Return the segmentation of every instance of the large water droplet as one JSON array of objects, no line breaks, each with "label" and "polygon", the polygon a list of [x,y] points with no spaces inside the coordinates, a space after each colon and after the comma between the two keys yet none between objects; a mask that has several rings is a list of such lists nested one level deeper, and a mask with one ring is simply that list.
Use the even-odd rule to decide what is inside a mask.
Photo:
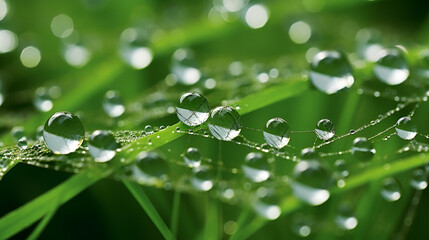
[{"label": "large water droplet", "polygon": [[75,115],[71,113],[67,112],[57,112],[50,117],[47,121],[44,126],[43,137],[46,144],[49,149],[56,154],[67,154],[75,151],[82,144],[85,133],[84,128],[79,118]]},{"label": "large water droplet", "polygon": [[120,96],[119,92],[110,90],[105,95],[103,103],[103,108],[107,115],[114,118],[120,116],[125,112],[125,108],[121,97]]},{"label": "large water droplet", "polygon": [[202,156],[198,149],[196,148],[188,148],[186,152],[184,154],[184,158],[185,164],[192,168],[199,167],[201,163],[202,157]]},{"label": "large water droplet", "polygon": [[406,80],[409,75],[409,71],[407,63],[403,54],[399,48],[394,48],[390,49],[384,49],[378,52],[378,59],[374,68],[374,73],[377,78],[383,82],[389,85],[396,85],[400,84]]},{"label": "large water droplet", "polygon": [[194,59],[193,53],[189,50],[185,49],[179,49],[175,51],[172,57],[171,70],[172,74],[176,77],[179,82],[186,85],[192,85],[198,82],[201,78],[201,73],[197,64]]},{"label": "large water droplet", "polygon": [[150,180],[151,181],[155,179],[165,179],[168,171],[168,165],[164,158],[162,156],[155,152],[140,152],[136,159],[136,163],[138,167],[141,172],[141,174],[140,178],[142,178],[148,181]]},{"label": "large water droplet", "polygon": [[49,89],[45,87],[40,87],[36,89],[33,101],[34,105],[39,111],[46,112],[51,110],[53,106],[53,99],[49,92]]},{"label": "large water droplet", "polygon": [[96,162],[106,162],[110,160],[114,157],[116,153],[116,149],[119,148],[119,145],[112,134],[110,133],[111,132],[98,130],[93,132],[89,139],[88,145],[89,151],[89,152]]},{"label": "large water droplet", "polygon": [[244,173],[247,178],[254,182],[262,182],[268,179],[270,175],[269,169],[269,165],[267,159],[264,155],[260,153],[255,153],[253,152],[246,155],[244,164],[243,164],[242,168]]},{"label": "large water droplet", "polygon": [[8,30],[2,29],[0,29],[0,54],[5,53],[11,52],[11,51],[15,50],[18,45],[18,39],[17,35],[13,32]]},{"label": "large water droplet", "polygon": [[426,189],[428,185],[427,178],[428,177],[426,173],[423,169],[415,169],[412,174],[412,178],[410,182],[411,186],[417,190],[421,190]]},{"label": "large water droplet", "polygon": [[265,141],[271,146],[279,149],[282,148],[287,145],[290,139],[290,131],[288,123],[283,119],[281,118],[273,118],[267,121],[263,134]]},{"label": "large water droplet", "polygon": [[331,181],[331,176],[327,168],[322,165],[316,160],[305,160],[300,162],[295,166],[293,174],[294,178],[291,185],[294,193],[296,197],[307,203],[311,205],[321,205],[329,199],[330,195],[329,191],[327,190],[330,185]]},{"label": "large water droplet", "polygon": [[315,132],[318,138],[326,141],[327,140],[331,139],[335,135],[334,126],[332,122],[330,120],[326,119],[321,119],[317,124],[315,130]]},{"label": "large water droplet", "polygon": [[367,161],[371,159],[373,159],[372,158],[376,152],[372,142],[368,141],[367,138],[363,137],[359,137],[354,139],[352,148],[351,149],[351,153],[358,159],[363,161]]},{"label": "large water droplet", "polygon": [[151,63],[153,59],[153,55],[151,50],[147,47],[149,37],[147,31],[140,29],[132,28],[128,28],[122,32],[120,39],[120,54],[123,60],[132,67],[136,69],[143,69],[147,67]]},{"label": "large water droplet", "polygon": [[351,208],[347,205],[341,205],[338,211],[337,217],[336,215],[335,221],[338,227],[345,230],[353,230],[358,225],[358,221],[353,212]]},{"label": "large water droplet", "polygon": [[352,68],[346,56],[338,51],[323,51],[316,54],[313,59],[310,68],[309,77],[314,86],[321,91],[328,94],[332,94],[337,92],[345,88],[349,88],[353,85],[354,81],[352,74]]},{"label": "large water droplet", "polygon": [[213,180],[214,175],[213,171],[205,167],[201,166],[202,167],[194,168],[193,171],[193,175],[191,179],[191,182],[195,189],[199,191],[209,191],[213,186],[214,185]]},{"label": "large water droplet", "polygon": [[406,140],[412,140],[417,134],[417,128],[414,122],[410,117],[406,116],[404,117],[402,117],[397,121],[395,129],[399,137]]},{"label": "large water droplet", "polygon": [[209,115],[209,105],[207,99],[203,95],[193,92],[195,93],[185,93],[180,99],[179,105],[176,108],[177,115],[180,121],[186,125],[191,126],[195,126],[199,125],[203,123],[208,119]]},{"label": "large water droplet", "polygon": [[256,192],[257,196],[256,195],[256,199],[253,204],[253,207],[256,213],[262,217],[269,220],[273,220],[277,219],[280,215],[281,214],[281,210],[279,206],[278,207],[279,202],[279,198],[275,194],[273,189],[268,189],[264,187],[260,187]]},{"label": "large water droplet", "polygon": [[229,141],[233,139],[238,136],[241,130],[240,116],[238,112],[233,108],[229,106],[219,106],[211,111],[211,115],[208,124],[211,134],[215,137],[220,140]]},{"label": "large water droplet", "polygon": [[401,192],[399,184],[395,178],[388,178],[383,180],[382,185],[381,194],[384,199],[390,202],[396,201],[400,199],[401,195]]}]

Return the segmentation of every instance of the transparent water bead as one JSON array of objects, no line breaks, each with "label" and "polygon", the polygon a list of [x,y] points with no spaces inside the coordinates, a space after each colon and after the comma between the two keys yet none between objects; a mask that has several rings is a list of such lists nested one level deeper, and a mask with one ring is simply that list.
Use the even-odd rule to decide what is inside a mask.
[{"label": "transparent water bead", "polygon": [[281,210],[278,204],[279,204],[279,199],[277,195],[276,196],[273,189],[268,189],[264,187],[260,187],[256,192],[256,198],[253,203],[253,208],[256,213],[262,217],[268,220],[273,220],[277,219],[280,215],[281,214]]},{"label": "transparent water bead", "polygon": [[193,171],[193,175],[191,178],[191,183],[196,190],[201,191],[209,191],[213,186],[214,185],[213,181],[214,175],[213,171],[205,167],[201,166],[202,167],[194,168]]},{"label": "transparent water bead", "polygon": [[388,178],[383,180],[382,185],[381,192],[380,192],[382,197],[386,200],[390,202],[393,202],[399,200],[401,196],[401,190],[399,184],[395,178]]},{"label": "transparent water bead", "polygon": [[346,230],[352,230],[356,228],[358,224],[358,221],[349,205],[343,205],[339,207],[338,213],[335,219],[335,222],[339,228]]},{"label": "transparent water bead", "polygon": [[49,92],[49,89],[45,87],[40,87],[36,89],[33,101],[34,107],[35,105],[36,109],[42,112],[46,112],[51,110],[53,106],[53,98]]},{"label": "transparent water bead", "polygon": [[363,161],[367,161],[371,159],[375,155],[376,151],[374,147],[372,142],[368,141],[367,138],[363,137],[359,137],[354,139],[352,149],[351,147],[351,152],[356,158],[361,160]]},{"label": "transparent water bead", "polygon": [[282,148],[287,145],[290,139],[290,132],[291,132],[288,124],[284,119],[280,118],[273,118],[269,120],[268,120],[265,126],[263,133],[264,138],[267,143],[271,146],[279,149]]},{"label": "transparent water bead", "polygon": [[116,148],[117,150],[120,146],[111,132],[98,130],[92,133],[89,139],[88,144],[89,152],[96,162],[106,162],[110,160],[114,157],[116,153]]},{"label": "transparent water bead", "polygon": [[238,112],[233,108],[229,106],[219,106],[211,111],[211,115],[208,121],[209,130],[214,137],[220,140],[229,141],[233,139],[238,136],[241,130],[240,116]]},{"label": "transparent water bead", "polygon": [[311,234],[312,230],[313,220],[308,217],[301,214],[297,214],[299,215],[294,216],[292,225],[292,229],[295,234],[301,237],[307,237]]},{"label": "transparent water bead", "polygon": [[314,160],[303,160],[298,163],[295,167],[293,173],[292,189],[295,196],[305,202],[313,206],[322,204],[328,200],[330,196],[330,192],[327,190],[331,183],[331,175],[327,168],[318,161]]},{"label": "transparent water bead", "polygon": [[245,158],[245,161],[242,167],[244,173],[246,177],[250,180],[254,182],[262,182],[266,180],[270,177],[269,166],[267,159],[263,154],[259,153],[252,152],[248,154],[247,154]]},{"label": "transparent water bead", "polygon": [[121,98],[119,92],[111,90],[107,92],[106,93],[103,102],[103,108],[106,114],[111,117],[114,118],[121,116],[125,111],[125,107]]},{"label": "transparent water bead", "polygon": [[198,82],[201,78],[201,73],[192,53],[190,49],[179,49],[174,52],[172,57],[171,64],[171,70],[172,74],[176,77],[178,82],[187,85],[192,85]]},{"label": "transparent water bead", "polygon": [[184,157],[185,164],[192,168],[199,167],[201,164],[202,156],[198,149],[196,148],[191,148],[188,148],[183,157]]},{"label": "transparent water bead", "polygon": [[417,134],[417,129],[416,124],[412,120],[410,117],[406,116],[404,117],[402,117],[397,121],[395,129],[399,137],[405,140],[412,140]]},{"label": "transparent water bead", "polygon": [[209,105],[207,99],[202,95],[198,93],[194,92],[192,93],[185,93],[180,99],[179,105],[176,108],[177,115],[180,121],[186,125],[191,126],[195,126],[200,125],[208,119],[209,115]]},{"label": "transparent water bead", "polygon": [[315,130],[314,130],[318,138],[326,141],[327,140],[328,140],[335,136],[334,126],[332,122],[328,119],[321,119],[317,124]]},{"label": "transparent water bead", "polygon": [[427,179],[428,175],[426,174],[425,170],[421,169],[415,169],[412,174],[412,178],[410,181],[410,185],[417,190],[423,190],[427,188],[428,184]]},{"label": "transparent water bead", "polygon": [[79,118],[75,115],[71,113],[67,112],[57,112],[50,117],[47,121],[44,126],[43,137],[46,144],[49,149],[56,154],[68,154],[74,151],[79,148],[83,141],[85,134],[84,128]]},{"label": "transparent water bead", "polygon": [[140,172],[141,176],[139,178],[144,181],[151,181],[155,179],[165,179],[168,172],[168,164],[164,158],[159,154],[155,152],[140,152],[136,159],[136,163]]},{"label": "transparent water bead", "polygon": [[149,43],[149,34],[147,30],[138,28],[128,28],[123,31],[120,37],[120,45],[119,49],[121,57],[122,57],[123,61],[135,69],[143,69],[149,66],[153,59],[153,54],[150,48],[146,47]]},{"label": "transparent water bead", "polygon": [[425,49],[420,52],[419,53],[419,59],[417,63],[416,64],[417,69],[417,73],[420,77],[428,79],[429,77],[429,49]]},{"label": "transparent water bead", "polygon": [[18,140],[18,144],[17,144],[19,148],[23,150],[26,149],[27,149],[28,145],[27,139],[25,136],[23,137]]},{"label": "transparent water bead", "polygon": [[318,151],[314,148],[305,148],[301,150],[300,157],[301,160],[309,160],[320,161],[320,155]]},{"label": "transparent water bead", "polygon": [[349,171],[346,162],[342,159],[339,159],[334,162],[335,170],[334,174],[336,179],[341,179],[345,178],[349,176]]},{"label": "transparent water bead", "polygon": [[18,45],[18,36],[13,32],[9,30],[4,29],[0,29],[0,54],[2,54],[10,52],[14,50],[15,50]]},{"label": "transparent water bead", "polygon": [[407,63],[401,49],[397,48],[393,48],[389,49],[383,49],[378,52],[378,59],[373,69],[375,76],[381,81],[389,85],[396,85],[400,84],[406,80],[409,75],[409,71]]},{"label": "transparent water bead", "polygon": [[3,103],[5,98],[5,90],[3,84],[3,82],[0,76],[0,107]]},{"label": "transparent water bead", "polygon": [[349,88],[353,85],[354,81],[352,74],[352,68],[346,56],[340,52],[336,51],[321,51],[314,56],[310,68],[309,77],[313,85],[318,89],[323,92],[327,94],[333,94],[345,88]]}]

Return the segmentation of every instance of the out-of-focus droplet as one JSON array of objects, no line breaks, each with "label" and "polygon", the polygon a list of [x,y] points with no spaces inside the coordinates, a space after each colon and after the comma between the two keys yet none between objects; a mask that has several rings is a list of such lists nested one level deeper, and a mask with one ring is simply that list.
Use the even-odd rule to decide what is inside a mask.
[{"label": "out-of-focus droplet", "polygon": [[417,128],[414,122],[410,117],[406,116],[404,117],[402,117],[397,121],[395,129],[399,137],[405,140],[412,140],[417,134]]},{"label": "out-of-focus droplet", "polygon": [[0,29],[0,54],[7,53],[12,51],[15,50],[18,45],[18,39],[17,35],[13,32],[8,30],[2,29]]},{"label": "out-of-focus droplet", "polygon": [[59,14],[52,19],[51,24],[51,29],[53,34],[57,37],[61,38],[65,38],[69,37],[72,33],[74,28],[73,20],[68,16],[64,14]]},{"label": "out-of-focus droplet", "polygon": [[121,98],[119,92],[111,90],[107,92],[106,93],[103,102],[103,108],[106,114],[113,118],[119,117],[120,116],[125,112],[125,107]]},{"label": "out-of-focus droplet", "polygon": [[179,49],[174,52],[172,57],[171,64],[171,71],[173,75],[177,78],[178,82],[187,85],[192,85],[197,83],[201,78],[201,72],[194,58],[193,52],[188,49]]},{"label": "out-of-focus droplet", "polygon": [[354,139],[352,148],[351,149],[351,153],[358,159],[362,161],[369,161],[375,155],[376,151],[373,145],[373,143],[368,140],[364,137],[359,137],[355,139]]},{"label": "out-of-focus droplet", "polygon": [[64,58],[66,62],[70,65],[74,67],[80,68],[86,65],[90,59],[91,55],[91,54],[88,49],[82,46],[76,45],[70,45],[66,47],[64,54]]},{"label": "out-of-focus droplet", "polygon": [[92,133],[89,139],[88,144],[89,152],[96,162],[105,162],[109,161],[116,155],[116,151],[120,146],[114,137],[110,132],[106,131],[97,130]]},{"label": "out-of-focus droplet", "polygon": [[299,44],[303,44],[307,42],[310,39],[311,35],[311,28],[306,22],[302,21],[299,21],[292,24],[289,30],[289,36],[294,43]]},{"label": "out-of-focus droplet", "polygon": [[33,46],[28,46],[22,50],[20,57],[21,62],[23,65],[24,66],[28,68],[32,68],[37,67],[41,60],[41,53],[39,49]]},{"label": "out-of-focus droplet", "polygon": [[244,173],[247,178],[254,182],[262,182],[266,180],[270,177],[269,166],[267,159],[264,155],[260,153],[255,153],[253,152],[246,155],[244,164],[243,164],[242,168]]},{"label": "out-of-focus droplet", "polygon": [[378,52],[378,59],[376,63],[373,68],[375,76],[381,81],[389,85],[396,85],[400,84],[406,80],[409,76],[409,72],[408,65],[403,54],[402,50],[398,48],[394,48],[390,49],[384,49]]},{"label": "out-of-focus droplet", "polygon": [[390,202],[393,202],[399,200],[401,196],[401,190],[399,184],[396,179],[391,177],[383,180],[382,185],[381,194],[384,199]]},{"label": "out-of-focus droplet", "polygon": [[123,60],[132,67],[136,69],[143,69],[149,66],[153,59],[153,54],[150,48],[147,47],[149,43],[149,36],[148,32],[142,29],[128,28],[122,32],[120,39],[120,54]]},{"label": "out-of-focus droplet", "polygon": [[248,26],[253,29],[263,28],[269,19],[269,14],[268,10],[264,5],[260,4],[255,4],[247,9],[245,16],[245,20]]}]

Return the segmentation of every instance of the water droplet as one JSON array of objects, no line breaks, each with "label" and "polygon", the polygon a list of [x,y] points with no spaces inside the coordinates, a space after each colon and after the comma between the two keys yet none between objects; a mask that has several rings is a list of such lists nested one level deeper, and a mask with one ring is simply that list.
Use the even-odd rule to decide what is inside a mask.
[{"label": "water droplet", "polygon": [[410,117],[406,116],[404,117],[402,117],[397,121],[395,129],[399,137],[405,140],[412,140],[417,134],[417,128],[414,122]]},{"label": "water droplet", "polygon": [[288,124],[284,119],[280,118],[273,118],[267,121],[263,134],[265,141],[271,146],[279,149],[282,148],[287,145],[290,139],[290,132],[291,132]]},{"label": "water droplet", "polygon": [[80,68],[86,65],[90,59],[91,55],[90,51],[85,47],[84,46],[74,45],[68,45],[65,50],[64,53],[64,58],[67,63],[72,66],[78,68]]},{"label": "water droplet", "polygon": [[352,68],[346,56],[338,51],[321,51],[315,55],[310,66],[311,70],[309,73],[309,77],[314,86],[321,91],[328,94],[332,94],[337,92],[345,88],[349,88],[353,85],[354,81],[352,74]]},{"label": "water droplet", "polygon": [[307,237],[311,234],[312,230],[313,221],[307,216],[305,216],[301,214],[296,214],[298,215],[294,216],[292,225],[292,229],[294,233],[301,237]]},{"label": "water droplet", "polygon": [[354,139],[352,148],[351,149],[351,153],[357,158],[363,161],[367,161],[371,159],[373,159],[372,158],[376,152],[372,142],[368,141],[367,138],[363,137],[359,137]]},{"label": "water droplet", "polygon": [[289,30],[289,35],[292,41],[297,44],[303,44],[307,42],[310,39],[311,35],[311,28],[306,22],[302,21],[299,21],[292,24]]},{"label": "water droplet", "polygon": [[135,69],[143,69],[150,65],[153,59],[153,55],[151,50],[147,47],[149,39],[148,33],[144,29],[128,28],[122,32],[120,39],[120,54],[123,60],[128,64]]},{"label": "water droplet", "polygon": [[258,29],[264,27],[267,22],[269,18],[269,15],[268,10],[264,5],[260,4],[255,4],[247,9],[245,16],[245,20],[248,26],[253,29]]},{"label": "water droplet", "polygon": [[374,73],[377,78],[383,82],[389,85],[396,85],[400,84],[406,80],[409,75],[409,71],[407,63],[403,54],[399,48],[393,48],[391,49],[386,49],[378,51],[378,59],[374,68]]},{"label": "water droplet", "polygon": [[69,37],[72,33],[74,28],[72,19],[68,16],[64,14],[59,14],[52,19],[51,24],[50,26],[53,34],[57,37],[61,38],[65,38]]},{"label": "water droplet", "polygon": [[267,159],[264,155],[260,153],[255,153],[253,152],[246,155],[244,164],[243,164],[242,168],[244,173],[247,178],[254,182],[262,182],[268,179],[270,175],[269,169],[269,165]]},{"label": "water droplet", "polygon": [[85,133],[84,128],[79,118],[75,115],[71,113],[67,112],[57,112],[50,117],[47,121],[44,126],[43,137],[46,144],[49,149],[56,154],[67,154],[75,151],[82,144]]},{"label": "water droplet", "polygon": [[93,132],[89,139],[88,144],[89,152],[96,162],[106,162],[110,160],[114,157],[116,153],[116,149],[120,147],[115,138],[110,132],[98,130]]},{"label": "water droplet", "polygon": [[106,92],[103,103],[103,108],[106,114],[113,118],[119,117],[120,116],[125,112],[125,108],[123,104],[123,102],[120,96],[119,92],[111,90],[107,92]]},{"label": "water droplet", "polygon": [[276,196],[273,189],[267,189],[264,187],[260,187],[257,191],[256,193],[257,195],[256,199],[253,204],[253,207],[256,213],[262,217],[269,220],[273,220],[277,219],[280,215],[281,214],[281,210],[279,206],[278,207],[279,200],[278,196]]},{"label": "water droplet", "polygon": [[18,140],[18,144],[17,144],[19,148],[25,150],[23,149],[27,149],[28,146],[27,139],[25,136],[23,137]]},{"label": "water droplet", "polygon": [[241,129],[240,116],[237,111],[233,108],[229,106],[219,106],[211,111],[211,115],[208,124],[211,134],[219,140],[230,141],[239,135]]},{"label": "water droplet", "polygon": [[311,205],[321,205],[329,199],[330,195],[329,191],[327,190],[330,185],[331,181],[331,175],[325,166],[314,160],[309,161],[305,160],[298,163],[295,167],[293,173],[294,179],[291,185],[294,193],[296,197],[307,203]]},{"label": "water droplet", "polygon": [[172,74],[176,77],[179,82],[186,85],[192,85],[198,82],[201,78],[201,73],[197,64],[191,51],[187,49],[179,49],[175,51],[172,57],[171,70]]},{"label": "water droplet", "polygon": [[351,208],[347,205],[341,205],[338,211],[337,217],[336,215],[335,221],[338,227],[345,230],[351,230],[355,229],[358,224],[358,221],[353,212]]},{"label": "water droplet", "polygon": [[33,46],[28,46],[22,50],[20,57],[20,59],[24,67],[31,68],[37,67],[41,60],[41,53],[39,49]]},{"label": "water droplet", "polygon": [[17,35],[13,32],[8,30],[2,29],[0,29],[0,54],[7,53],[12,51],[15,50],[18,45],[18,39]]},{"label": "water droplet", "polygon": [[341,179],[346,177],[349,176],[349,171],[346,162],[342,159],[339,159],[334,162],[335,170],[334,174],[336,179]]},{"label": "water droplet", "polygon": [[427,176],[426,172],[422,169],[415,169],[412,174],[412,178],[410,182],[411,186],[415,188],[417,190],[422,190],[427,188],[428,184],[427,180]]},{"label": "water droplet", "polygon": [[1,0],[0,1],[0,21],[4,19],[6,16],[8,12],[8,6],[6,2],[7,1]]},{"label": "water droplet", "polygon": [[399,184],[395,178],[388,178],[383,180],[382,185],[381,194],[384,199],[390,202],[396,201],[400,199],[401,195],[401,192]]},{"label": "water droplet", "polygon": [[214,175],[212,170],[209,170],[208,168],[201,166],[202,167],[194,168],[193,171],[193,175],[191,179],[191,182],[195,189],[199,191],[209,191],[213,186],[213,180],[212,180]]},{"label": "water droplet", "polygon": [[326,119],[321,119],[317,124],[315,130],[315,132],[318,138],[326,141],[327,140],[331,139],[335,135],[334,126],[332,122],[330,120]]},{"label": "water droplet", "polygon": [[36,89],[33,101],[34,105],[39,111],[46,112],[51,110],[53,106],[53,99],[49,92],[49,89],[45,87],[40,87]]},{"label": "water droplet", "polygon": [[301,150],[300,159],[303,160],[309,160],[320,161],[320,155],[318,151],[314,148],[305,148]]},{"label": "water droplet", "polygon": [[140,152],[136,159],[136,163],[138,167],[142,174],[141,178],[143,178],[149,180],[155,178],[159,179],[163,179],[165,178],[168,171],[168,165],[164,158],[162,156],[155,152]]},{"label": "water droplet", "polygon": [[151,134],[154,133],[154,128],[150,125],[146,125],[144,129],[144,130],[147,134]]},{"label": "water droplet", "polygon": [[196,148],[188,148],[186,152],[184,154],[184,160],[187,166],[192,167],[192,168],[199,167],[201,163],[202,157],[202,156],[198,149]]},{"label": "water droplet", "polygon": [[186,125],[191,126],[195,126],[199,125],[203,123],[208,119],[209,115],[209,105],[207,99],[203,95],[193,92],[195,93],[185,93],[180,99],[179,105],[176,108],[177,115],[180,121]]}]

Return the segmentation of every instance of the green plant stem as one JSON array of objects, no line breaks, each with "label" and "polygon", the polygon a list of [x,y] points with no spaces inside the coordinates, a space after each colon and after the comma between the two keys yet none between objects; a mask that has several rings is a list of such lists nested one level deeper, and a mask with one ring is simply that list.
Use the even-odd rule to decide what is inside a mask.
[{"label": "green plant stem", "polygon": [[28,240],[37,240],[40,235],[46,227],[54,215],[56,211],[57,208],[52,208],[52,210],[45,215],[45,216],[33,231],[27,239]]},{"label": "green plant stem", "polygon": [[173,209],[171,219],[171,230],[173,234],[173,235],[177,237],[178,222],[179,218],[180,206],[181,194],[177,189],[174,193],[173,202]]}]

